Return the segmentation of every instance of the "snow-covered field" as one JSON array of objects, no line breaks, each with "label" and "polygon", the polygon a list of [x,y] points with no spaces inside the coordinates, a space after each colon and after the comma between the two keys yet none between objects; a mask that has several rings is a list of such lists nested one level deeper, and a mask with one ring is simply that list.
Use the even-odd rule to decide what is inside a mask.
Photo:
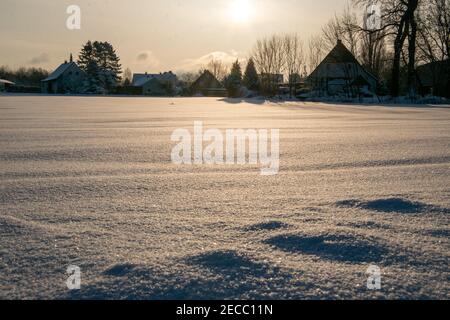
[{"label": "snow-covered field", "polygon": [[[0,299],[62,298],[185,299],[247,298],[302,299],[450,298],[449,268],[450,242],[450,109],[443,107],[388,107],[290,103],[279,104],[206,98],[178,99],[60,97],[19,97],[0,97]],[[192,129],[195,120],[213,128],[280,128],[281,170],[277,176],[260,176],[260,166],[176,166],[170,160],[172,131],[177,128]],[[82,271],[81,291],[68,291],[66,285],[68,265],[78,265]],[[382,273],[381,291],[368,291],[366,270],[371,265],[380,266]]]}]

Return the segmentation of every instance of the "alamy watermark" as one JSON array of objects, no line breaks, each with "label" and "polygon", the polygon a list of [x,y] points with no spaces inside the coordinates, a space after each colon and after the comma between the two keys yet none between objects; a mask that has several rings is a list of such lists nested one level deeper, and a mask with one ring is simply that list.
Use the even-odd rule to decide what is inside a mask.
[{"label": "alamy watermark", "polygon": [[369,276],[367,279],[367,288],[370,290],[381,290],[381,271],[380,267],[374,265],[370,265],[372,266],[369,266],[366,272]]},{"label": "alamy watermark", "polygon": [[67,288],[70,290],[80,290],[81,288],[81,270],[78,266],[72,265],[67,268],[67,273],[69,276],[66,281]]},{"label": "alamy watermark", "polygon": [[66,21],[66,25],[67,29],[72,30],[80,30],[81,28],[81,8],[77,5],[71,5],[67,7],[66,12],[69,16]]},{"label": "alamy watermark", "polygon": [[[269,135],[269,129],[227,129],[224,135],[220,129],[209,129],[203,132],[203,122],[197,120],[194,124],[193,133],[186,129],[181,128],[174,131],[171,136],[171,142],[179,142],[173,148],[171,154],[171,159],[174,164],[197,165],[205,164],[214,165],[243,165],[248,164],[261,166],[261,175],[278,175],[280,162],[279,139],[279,129],[271,129]],[[248,158],[247,155],[247,144],[248,146]],[[270,153],[269,150],[269,140],[270,142]],[[204,143],[208,144],[205,148]]]},{"label": "alamy watermark", "polygon": [[381,13],[381,9],[380,5],[374,3],[370,3],[366,8],[365,16],[364,20],[366,29],[371,31],[375,31],[381,29],[381,19],[382,21]]}]

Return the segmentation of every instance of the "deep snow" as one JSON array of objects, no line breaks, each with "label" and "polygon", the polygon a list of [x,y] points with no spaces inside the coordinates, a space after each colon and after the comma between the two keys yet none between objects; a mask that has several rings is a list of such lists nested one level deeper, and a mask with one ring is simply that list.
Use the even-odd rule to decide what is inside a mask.
[{"label": "deep snow", "polygon": [[[135,299],[296,298],[300,299],[449,298],[450,174],[450,109],[442,107],[351,106],[309,103],[269,103],[207,98],[182,99],[54,97],[0,97],[0,299],[32,298],[122,298]],[[194,121],[203,121],[204,125],[215,128],[280,128],[281,172],[276,176],[260,176],[258,166],[177,166],[170,163],[170,135],[175,128],[192,129]],[[65,269],[70,265],[80,266],[82,274],[81,291],[67,291]],[[368,291],[366,269],[373,264],[382,268],[382,290]]]}]

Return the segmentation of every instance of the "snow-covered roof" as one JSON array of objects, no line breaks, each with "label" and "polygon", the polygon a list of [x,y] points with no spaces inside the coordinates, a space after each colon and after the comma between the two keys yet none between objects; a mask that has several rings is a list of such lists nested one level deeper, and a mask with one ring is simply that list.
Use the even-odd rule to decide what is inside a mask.
[{"label": "snow-covered roof", "polygon": [[177,78],[176,75],[171,72],[164,72],[166,73],[154,74],[134,74],[133,77],[132,85],[135,86],[139,87],[144,85],[149,81],[155,79],[162,82],[176,82]]},{"label": "snow-covered roof", "polygon": [[3,84],[14,85],[15,83],[4,79],[0,79],[0,83]]},{"label": "snow-covered roof", "polygon": [[68,63],[64,63],[62,64],[52,73],[46,79],[42,80],[43,82],[55,80],[57,79],[66,71],[72,66],[75,65],[76,67],[76,63],[74,62],[70,62]]}]

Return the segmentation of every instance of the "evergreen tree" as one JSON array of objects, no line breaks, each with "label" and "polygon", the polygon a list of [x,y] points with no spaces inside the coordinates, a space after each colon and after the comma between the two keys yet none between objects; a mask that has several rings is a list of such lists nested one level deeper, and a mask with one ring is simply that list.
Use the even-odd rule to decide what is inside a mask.
[{"label": "evergreen tree", "polygon": [[225,82],[225,86],[227,90],[230,97],[236,97],[240,96],[241,92],[242,82],[242,73],[240,64],[238,60],[233,64],[230,75],[226,78]]},{"label": "evergreen tree", "polygon": [[118,85],[121,80],[120,74],[122,73],[121,69],[120,60],[111,44],[107,42],[94,42],[93,46],[94,48],[94,53],[96,53],[98,66],[100,71],[100,77],[106,88],[108,92],[114,87]]},{"label": "evergreen tree", "polygon": [[78,62],[79,67],[86,72],[87,78],[85,85],[86,92],[92,93],[109,92],[116,86],[117,86],[121,79],[120,74],[122,73],[121,69],[120,60],[111,44],[107,42],[100,42],[96,41],[94,42],[88,41],[81,50]]},{"label": "evergreen tree", "polygon": [[78,60],[78,65],[82,70],[86,72],[88,67],[89,63],[95,60],[94,51],[93,46],[91,41],[89,41],[82,47]]},{"label": "evergreen tree", "polygon": [[243,83],[246,88],[250,90],[257,91],[259,88],[259,80],[257,71],[254,62],[252,58],[250,58],[247,64],[243,80]]},{"label": "evergreen tree", "polygon": [[78,60],[78,66],[86,73],[86,77],[83,83],[82,90],[83,93],[97,94],[104,93],[104,85],[100,79],[100,71],[97,59],[97,53],[96,53],[92,42],[88,41],[82,48]]},{"label": "evergreen tree", "polygon": [[96,94],[106,94],[105,86],[100,76],[101,72],[98,65],[95,61],[89,61],[85,69],[86,77],[83,83],[82,90],[83,93]]}]

